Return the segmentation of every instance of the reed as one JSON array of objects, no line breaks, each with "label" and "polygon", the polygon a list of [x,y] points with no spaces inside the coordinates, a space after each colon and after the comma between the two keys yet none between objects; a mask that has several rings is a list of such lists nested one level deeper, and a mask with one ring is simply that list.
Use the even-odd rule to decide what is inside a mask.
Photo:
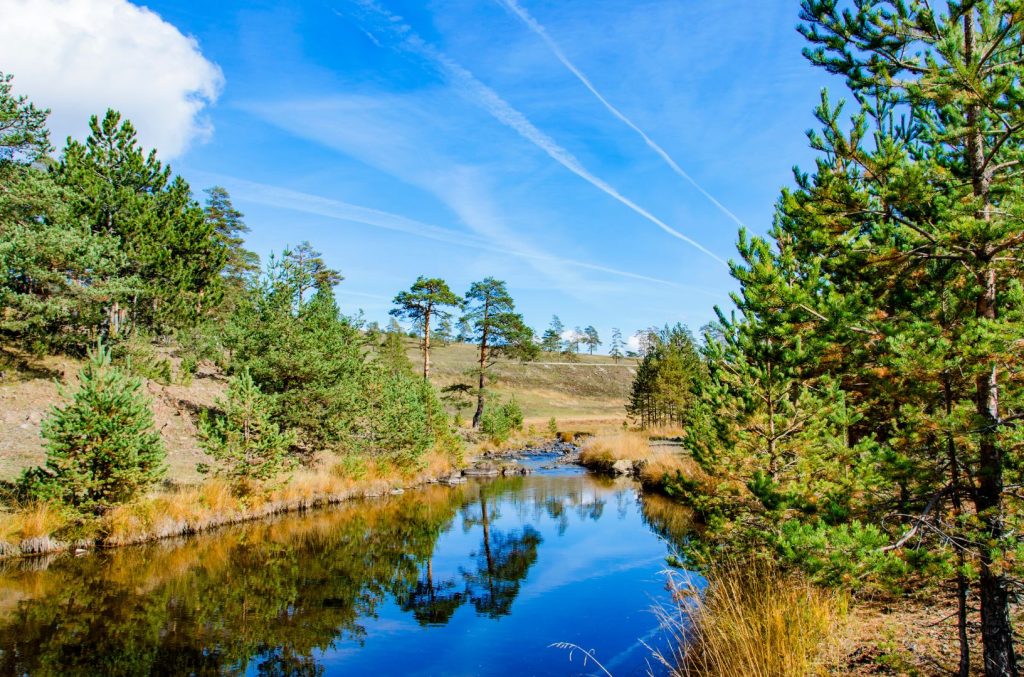
[{"label": "reed", "polygon": [[707,475],[692,458],[678,454],[663,452],[651,456],[640,467],[639,478],[644,487],[661,489],[665,482],[665,478],[674,479],[680,476],[688,480],[700,482],[702,484],[709,483],[710,479]]},{"label": "reed", "polygon": [[827,673],[833,646],[847,617],[848,603],[843,595],[822,590],[800,578],[781,571],[769,563],[757,562],[745,565],[733,564],[714,567],[707,575],[710,582],[703,592],[680,582],[680,577],[673,574],[670,585],[676,606],[659,610],[663,622],[674,640],[671,651],[655,654],[674,677],[808,677]]}]

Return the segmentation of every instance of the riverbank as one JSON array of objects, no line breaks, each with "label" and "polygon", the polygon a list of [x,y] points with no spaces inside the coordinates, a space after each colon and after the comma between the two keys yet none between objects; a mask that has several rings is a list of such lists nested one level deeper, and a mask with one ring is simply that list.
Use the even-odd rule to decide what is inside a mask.
[{"label": "riverbank", "polygon": [[[470,446],[465,459],[452,459],[436,453],[427,454],[416,470],[410,471],[368,461],[353,466],[341,458],[321,459],[314,467],[301,469],[266,494],[241,498],[227,484],[216,479],[168,487],[128,504],[119,506],[99,518],[86,521],[57,506],[41,503],[22,506],[0,514],[0,558],[35,556],[53,553],[135,545],[173,537],[204,533],[221,527],[264,519],[271,516],[342,503],[354,499],[379,497],[430,484],[455,485],[466,482],[465,478],[524,474],[529,471],[514,462],[527,450],[553,454],[555,462],[575,462],[576,445],[556,437],[523,436],[510,440],[500,451],[488,446]],[[570,440],[576,440],[575,434],[567,434]]]},{"label": "riverbank", "polygon": [[616,433],[591,436],[583,440],[579,452],[579,464],[593,471],[616,475],[628,475],[636,479],[645,490],[664,492],[667,478],[674,479],[680,476],[691,481],[701,481],[705,478],[699,466],[688,456],[679,438],[668,438],[639,431],[625,431]]},{"label": "riverbank", "polygon": [[18,507],[0,515],[0,558],[7,558],[132,545],[178,536],[192,535],[235,524],[263,519],[269,516],[340,503],[354,499],[400,493],[406,489],[433,483],[459,483],[462,473],[454,460],[432,452],[424,458],[418,469],[410,472],[369,462],[354,470],[341,461],[299,471],[266,494],[240,497],[224,482],[214,479],[201,483],[170,487],[116,508],[96,519],[84,520],[57,506],[41,503]]}]

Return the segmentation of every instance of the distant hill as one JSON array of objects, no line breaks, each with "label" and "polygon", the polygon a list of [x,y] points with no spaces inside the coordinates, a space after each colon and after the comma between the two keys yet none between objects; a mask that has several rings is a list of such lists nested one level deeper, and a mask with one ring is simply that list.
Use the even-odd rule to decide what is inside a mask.
[{"label": "distant hill", "polygon": [[[495,396],[504,400],[514,394],[523,408],[528,423],[545,424],[552,415],[560,419],[579,421],[594,419],[623,419],[625,414],[624,409],[638,360],[627,357],[618,362],[607,356],[579,354],[577,363],[566,363],[562,356],[544,353],[537,361],[528,363],[501,361],[488,371],[488,386]],[[476,384],[475,376],[469,372],[475,368],[479,353],[476,345],[453,343],[445,347],[431,343],[431,381],[441,387],[457,383]],[[415,339],[408,339],[410,359],[417,365],[422,365],[422,354]]]}]

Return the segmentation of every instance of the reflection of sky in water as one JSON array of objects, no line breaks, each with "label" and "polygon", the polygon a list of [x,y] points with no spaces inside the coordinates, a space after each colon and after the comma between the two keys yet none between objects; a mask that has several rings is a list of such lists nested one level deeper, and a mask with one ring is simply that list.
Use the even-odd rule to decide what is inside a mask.
[{"label": "reflection of sky in water", "polygon": [[[395,603],[381,607],[378,619],[366,621],[366,643],[360,650],[349,647],[325,654],[321,659],[328,675],[355,674],[451,675],[564,675],[593,674],[597,667],[590,663],[585,667],[578,651],[570,663],[568,651],[547,647],[554,642],[572,642],[590,651],[618,677],[647,674],[651,646],[659,646],[662,638],[650,606],[665,596],[663,574],[667,547],[644,523],[632,484],[624,480],[604,488],[585,474],[559,472],[526,477],[520,490],[490,499],[488,516],[490,533],[520,531],[529,524],[542,535],[537,557],[511,606],[511,614],[495,619],[479,616],[472,605],[462,605],[445,626],[420,628]],[[469,553],[481,550],[482,532],[479,504],[471,504],[456,517],[452,527],[439,538],[433,559],[433,580],[459,580]],[[552,517],[543,507],[552,497],[565,508],[559,519]],[[603,510],[594,511],[590,506],[604,502]],[[464,527],[466,512],[475,519]],[[579,505],[588,506],[580,515]]]}]

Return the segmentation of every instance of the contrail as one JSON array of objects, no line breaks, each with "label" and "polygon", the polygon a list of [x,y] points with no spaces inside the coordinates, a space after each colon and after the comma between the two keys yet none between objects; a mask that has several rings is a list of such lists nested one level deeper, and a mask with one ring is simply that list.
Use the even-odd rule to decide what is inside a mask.
[{"label": "contrail", "polygon": [[508,11],[516,15],[534,32],[542,38],[552,52],[611,113],[641,136],[645,143],[659,155],[678,174],[709,200],[722,212],[742,227],[746,226],[740,219],[701,186],[676,163],[668,153],[633,122],[615,107],[597,90],[591,82],[566,56],[559,46],[550,36],[542,25],[520,5],[514,0],[495,0]]},{"label": "contrail", "polygon": [[701,288],[590,263],[515,249],[497,247],[473,235],[425,223],[387,212],[270,185],[253,182],[229,176],[196,171],[214,183],[225,185],[232,193],[234,197],[265,205],[295,210],[341,220],[350,221],[385,229],[398,231],[443,242],[496,253],[587,269],[619,276],[693,291],[723,299],[722,295]]},{"label": "contrail", "polygon": [[427,60],[438,74],[451,85],[467,94],[499,121],[513,129],[524,138],[545,151],[548,155],[571,171],[650,221],[669,234],[686,242],[724,265],[729,265],[724,260],[694,240],[674,229],[631,200],[622,195],[609,184],[586,169],[575,156],[537,128],[521,113],[505,101],[492,89],[480,81],[470,72],[421,38],[408,24],[402,23],[401,17],[379,7],[370,0],[353,0],[360,6],[375,13],[378,19],[377,28],[390,34],[398,43],[398,48]]}]

